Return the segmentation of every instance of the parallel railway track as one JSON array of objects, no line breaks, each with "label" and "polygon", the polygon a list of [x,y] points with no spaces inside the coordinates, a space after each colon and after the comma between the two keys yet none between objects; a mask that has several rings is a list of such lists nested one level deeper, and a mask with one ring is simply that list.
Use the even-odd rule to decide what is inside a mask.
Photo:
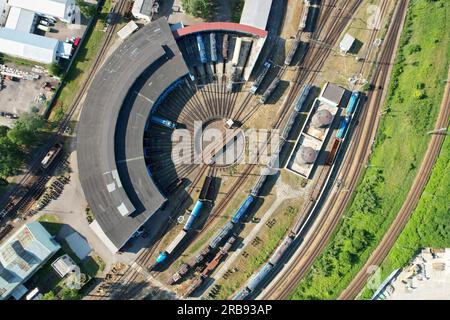
[{"label": "parallel railway track", "polygon": [[[350,146],[346,153],[343,165],[340,169],[340,175],[345,186],[349,190],[343,194],[338,192],[332,193],[326,201],[325,207],[320,210],[324,213],[318,218],[317,225],[313,230],[309,230],[309,237],[306,236],[301,248],[294,259],[288,262],[290,276],[285,277],[265,290],[259,297],[265,299],[282,299],[287,297],[306,274],[318,255],[322,252],[341,217],[349,201],[365,163],[370,153],[370,147],[377,128],[379,109],[381,107],[385,92],[381,89],[376,89],[368,94],[369,105],[364,106],[361,116],[360,124],[356,129]],[[373,75],[371,83],[376,84],[376,88],[383,88],[388,81],[390,68],[390,61],[395,53],[396,45],[407,7],[407,1],[403,0],[399,2],[391,27],[385,40],[385,44],[382,50],[379,63]]]}]

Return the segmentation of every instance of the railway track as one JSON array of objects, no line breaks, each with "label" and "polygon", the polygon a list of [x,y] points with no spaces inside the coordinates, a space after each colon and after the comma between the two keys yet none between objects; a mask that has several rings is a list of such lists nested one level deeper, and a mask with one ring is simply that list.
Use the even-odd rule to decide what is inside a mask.
[{"label": "railway track", "polygon": [[[49,180],[52,170],[41,171],[40,161],[47,152],[49,148],[58,141],[62,140],[62,136],[69,125],[72,118],[76,112],[82,105],[83,98],[91,84],[95,74],[101,65],[103,61],[104,56],[109,48],[118,25],[114,24],[107,29],[105,40],[90,69],[87,75],[87,81],[85,81],[75,97],[71,105],[58,126],[57,130],[43,147],[40,148],[31,162],[28,170],[16,184],[17,186],[13,188],[5,198],[4,202],[1,206],[6,208],[4,218],[21,212],[27,212],[33,205],[37,199],[36,196],[42,193],[46,183]],[[112,12],[119,15],[123,14],[127,8],[128,0],[120,0],[115,6]],[[18,201],[11,206],[12,201]],[[53,169],[56,166],[52,165]],[[20,200],[15,200],[20,197]]]},{"label": "railway track", "polygon": [[[272,285],[263,292],[260,297],[266,299],[284,299],[293,290],[299,281],[303,278],[318,255],[322,252],[341,217],[355,187],[363,167],[370,153],[370,146],[377,129],[379,109],[385,96],[384,89],[377,89],[369,93],[368,97],[369,105],[364,107],[361,116],[360,124],[356,129],[339,174],[348,192],[335,192],[330,195],[321,209],[323,213],[318,219],[315,226],[309,232],[295,258],[288,262],[285,271],[292,275],[284,277],[276,285]],[[373,75],[371,83],[376,84],[376,88],[383,88],[387,83],[391,67],[389,62],[394,55],[397,43],[407,6],[407,1],[399,1],[399,2],[381,53],[380,61]]]},{"label": "railway track", "polygon": [[[396,240],[404,228],[416,206],[428,181],[435,163],[438,157],[446,135],[438,134],[434,134],[429,143],[428,148],[416,177],[405,201],[399,212],[385,235],[371,255],[364,266],[344,291],[340,294],[339,299],[346,300],[355,299],[364,287],[371,275],[368,271],[370,266],[379,266],[383,261],[395,243]],[[450,108],[450,82],[447,83],[439,113],[436,123],[435,128],[447,127],[449,122]],[[448,74],[448,79],[450,79],[450,68]]]}]

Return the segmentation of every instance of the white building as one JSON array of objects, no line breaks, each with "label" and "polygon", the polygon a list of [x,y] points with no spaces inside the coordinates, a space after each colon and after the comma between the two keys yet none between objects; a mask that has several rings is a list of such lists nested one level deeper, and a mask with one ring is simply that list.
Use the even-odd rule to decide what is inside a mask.
[{"label": "white building", "polygon": [[346,33],[341,41],[339,45],[341,51],[345,53],[347,53],[352,47],[355,41],[355,38],[350,35],[347,33]]},{"label": "white building", "polygon": [[12,7],[9,12],[9,14],[6,22],[5,27],[6,28],[19,31],[28,32],[33,32],[36,23],[37,17],[34,12],[16,7]]},{"label": "white building", "polygon": [[8,0],[8,6],[24,9],[35,12],[40,14],[54,17],[66,22],[70,23],[75,22],[74,19],[75,18],[76,6],[75,0]]},{"label": "white building", "polygon": [[46,64],[50,64],[56,61],[57,53],[59,44],[58,40],[45,37],[25,32],[4,28],[0,28],[0,52],[9,55]]},{"label": "white building", "polygon": [[141,19],[150,22],[151,20],[153,10],[153,6],[154,0],[136,0],[133,5],[132,10],[132,15],[137,19]]},{"label": "white building", "polygon": [[243,9],[240,21],[240,24],[252,26],[264,30],[266,30],[267,25],[272,4],[272,0],[246,0]]}]

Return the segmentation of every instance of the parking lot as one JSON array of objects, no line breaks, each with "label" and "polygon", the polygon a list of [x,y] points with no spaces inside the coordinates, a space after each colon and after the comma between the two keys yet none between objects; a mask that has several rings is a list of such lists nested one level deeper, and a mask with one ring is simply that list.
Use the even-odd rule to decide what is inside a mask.
[{"label": "parking lot", "polygon": [[[4,76],[2,89],[0,92],[0,125],[12,126],[15,120],[12,116],[13,115],[20,117],[20,115],[26,112],[30,112],[34,106],[40,113],[44,110],[46,103],[51,97],[53,93],[51,88],[57,86],[58,80],[45,73],[32,72],[35,71],[40,71],[33,67],[17,66],[10,63],[6,63],[6,66],[15,70],[23,72],[24,71],[32,75],[38,75],[40,79],[34,80],[17,79],[13,80]],[[45,89],[44,87],[47,82],[47,86]]]},{"label": "parking lot", "polygon": [[40,30],[45,28],[39,27],[39,25],[46,22],[40,22],[37,27],[35,33],[36,34],[50,38],[56,39],[64,42],[72,38],[81,37],[86,29],[89,21],[82,16],[79,21],[73,24],[69,24],[58,21],[54,24],[50,24],[48,27],[48,31]]}]

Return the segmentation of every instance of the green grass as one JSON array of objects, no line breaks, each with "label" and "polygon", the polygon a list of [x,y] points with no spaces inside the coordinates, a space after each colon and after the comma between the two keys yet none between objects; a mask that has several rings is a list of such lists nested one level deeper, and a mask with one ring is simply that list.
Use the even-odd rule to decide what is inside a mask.
[{"label": "green grass", "polygon": [[[428,247],[437,248],[444,248],[449,246],[450,242],[450,206],[449,202],[450,194],[450,140],[446,138],[438,159],[433,169],[431,177],[427,184],[416,208],[407,224],[388,255],[381,265],[381,275],[384,280],[391,272],[406,265],[420,248]],[[361,296],[362,299],[370,299],[375,291],[366,288]]]},{"label": "green grass", "polygon": [[49,119],[52,121],[57,121],[61,120],[65,112],[69,107],[71,105],[83,82],[87,81],[87,74],[90,70],[95,59],[104,41],[105,33],[103,30],[105,26],[106,17],[111,7],[111,0],[106,0],[101,12],[97,17],[93,27],[89,30],[83,43],[79,50],[75,61],[70,69],[65,76],[63,85]]},{"label": "green grass", "polygon": [[291,295],[291,299],[335,299],[361,268],[392,222],[402,205],[412,184],[428,144],[430,136],[426,133],[433,129],[443,94],[450,56],[446,11],[448,4],[445,0],[431,2],[424,0],[411,0],[410,6],[402,35],[384,110],[385,114],[381,121],[368,167],[363,176],[345,213],[345,217],[338,226],[325,250],[315,262],[310,271]]},{"label": "green grass", "polygon": [[268,260],[286,234],[298,213],[298,207],[294,205],[294,201],[288,200],[279,208],[272,217],[277,220],[273,227],[269,229],[267,225],[263,226],[257,236],[261,239],[261,243],[255,246],[249,243],[244,250],[250,255],[245,259],[241,254],[231,267],[237,267],[239,271],[231,274],[227,279],[221,279],[218,283],[220,289],[215,299],[226,299],[239,289],[256,271],[262,267],[264,263]]},{"label": "green grass", "polygon": [[30,67],[39,66],[43,67],[47,69],[50,66],[45,64],[20,58],[19,57],[15,57],[3,54],[0,54],[0,63],[6,64],[11,63],[20,66]]}]

